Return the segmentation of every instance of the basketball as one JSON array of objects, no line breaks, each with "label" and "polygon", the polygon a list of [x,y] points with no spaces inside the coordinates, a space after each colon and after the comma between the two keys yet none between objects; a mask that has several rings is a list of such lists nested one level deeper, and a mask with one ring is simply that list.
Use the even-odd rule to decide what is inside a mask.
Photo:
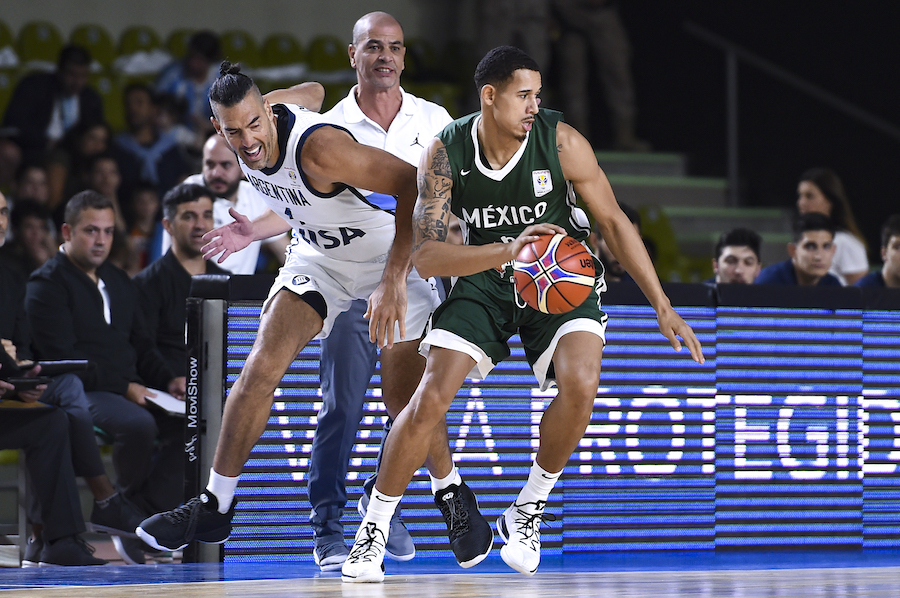
[{"label": "basketball", "polygon": [[595,270],[592,256],[580,242],[573,238],[563,234],[540,236],[537,240],[523,246],[513,264],[515,284],[519,294],[529,306],[541,312],[549,314],[558,314],[570,311],[584,302],[594,287]]}]

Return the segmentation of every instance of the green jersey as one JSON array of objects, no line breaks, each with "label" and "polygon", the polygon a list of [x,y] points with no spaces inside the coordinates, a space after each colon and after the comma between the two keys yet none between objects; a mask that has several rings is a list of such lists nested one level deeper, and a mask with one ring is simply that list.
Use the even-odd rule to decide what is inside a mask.
[{"label": "green jersey", "polygon": [[451,212],[459,218],[466,245],[481,245],[501,241],[511,243],[527,226],[538,223],[553,223],[565,228],[569,235],[583,241],[590,233],[590,225],[583,211],[577,207],[571,183],[564,178],[558,155],[556,129],[562,113],[541,109],[535,117],[534,124],[518,151],[502,169],[493,171],[480,150],[477,133],[480,112],[455,121],[446,127],[438,136],[445,146],[452,172]]}]

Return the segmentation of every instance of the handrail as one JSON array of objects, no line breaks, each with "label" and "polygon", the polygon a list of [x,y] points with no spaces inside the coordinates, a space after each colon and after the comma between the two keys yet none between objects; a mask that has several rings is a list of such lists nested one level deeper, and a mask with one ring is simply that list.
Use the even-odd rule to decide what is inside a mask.
[{"label": "handrail", "polygon": [[691,21],[685,21],[683,25],[686,32],[711,45],[725,51],[727,68],[726,79],[727,92],[728,152],[728,173],[731,205],[737,206],[738,173],[737,150],[737,64],[739,60],[833,108],[887,136],[900,142],[900,127],[884,119],[870,113],[826,90],[782,68],[735,43]]}]

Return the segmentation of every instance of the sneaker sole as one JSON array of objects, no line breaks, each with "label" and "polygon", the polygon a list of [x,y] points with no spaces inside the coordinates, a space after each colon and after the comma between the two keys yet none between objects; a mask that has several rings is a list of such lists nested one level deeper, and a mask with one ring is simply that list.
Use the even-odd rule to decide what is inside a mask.
[{"label": "sneaker sole", "polygon": [[128,553],[120,537],[116,535],[112,535],[112,540],[116,551],[122,559],[127,565],[142,565],[146,564],[146,560],[143,562],[139,562],[133,559]]},{"label": "sneaker sole", "polygon": [[180,550],[186,547],[188,543],[185,543],[179,546],[174,546],[166,547],[159,543],[156,538],[144,530],[140,526],[136,530],[136,535],[148,545],[158,550],[165,551],[171,551]]},{"label": "sneaker sole", "polygon": [[363,576],[353,577],[342,574],[342,582],[351,583],[379,583],[383,582],[385,575],[384,564],[376,574],[368,574]]},{"label": "sneaker sole", "polygon": [[500,554],[502,559],[508,566],[517,571],[528,576],[532,576],[537,572],[537,567],[532,570],[528,570],[522,567],[508,557],[506,553],[506,545],[509,541],[505,521],[505,512],[500,515],[497,521],[497,528],[498,534],[504,542],[504,546],[501,547]]},{"label": "sneaker sole", "polygon": [[[386,545],[385,550],[385,556],[397,562],[405,562],[414,559],[416,552],[414,547],[412,553],[400,554],[390,551]],[[361,517],[365,517],[366,509],[362,503],[362,498],[360,498],[357,503],[357,511]],[[389,541],[390,543],[390,536]]]}]

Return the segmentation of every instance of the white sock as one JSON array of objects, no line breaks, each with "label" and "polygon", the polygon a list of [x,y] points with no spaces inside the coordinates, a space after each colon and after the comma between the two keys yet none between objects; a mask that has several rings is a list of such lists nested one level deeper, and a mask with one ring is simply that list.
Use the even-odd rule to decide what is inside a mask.
[{"label": "white sock", "polygon": [[436,478],[429,473],[431,481],[431,486],[432,494],[436,494],[440,491],[452,485],[460,486],[463,483],[457,467],[454,465],[450,473],[445,478]]},{"label": "white sock", "polygon": [[397,506],[400,502],[402,495],[394,497],[386,495],[373,488],[367,508],[366,514],[361,525],[362,528],[365,523],[373,522],[379,527],[387,530],[390,526],[390,521]]},{"label": "white sock", "polygon": [[550,473],[539,466],[536,461],[533,464],[526,484],[519,494],[516,500],[516,504],[523,505],[527,503],[535,503],[539,501],[545,502],[562,472]]},{"label": "white sock", "polygon": [[218,511],[223,515],[230,509],[239,479],[239,476],[231,477],[220,475],[211,468],[208,484],[206,490],[215,496],[218,502]]}]

